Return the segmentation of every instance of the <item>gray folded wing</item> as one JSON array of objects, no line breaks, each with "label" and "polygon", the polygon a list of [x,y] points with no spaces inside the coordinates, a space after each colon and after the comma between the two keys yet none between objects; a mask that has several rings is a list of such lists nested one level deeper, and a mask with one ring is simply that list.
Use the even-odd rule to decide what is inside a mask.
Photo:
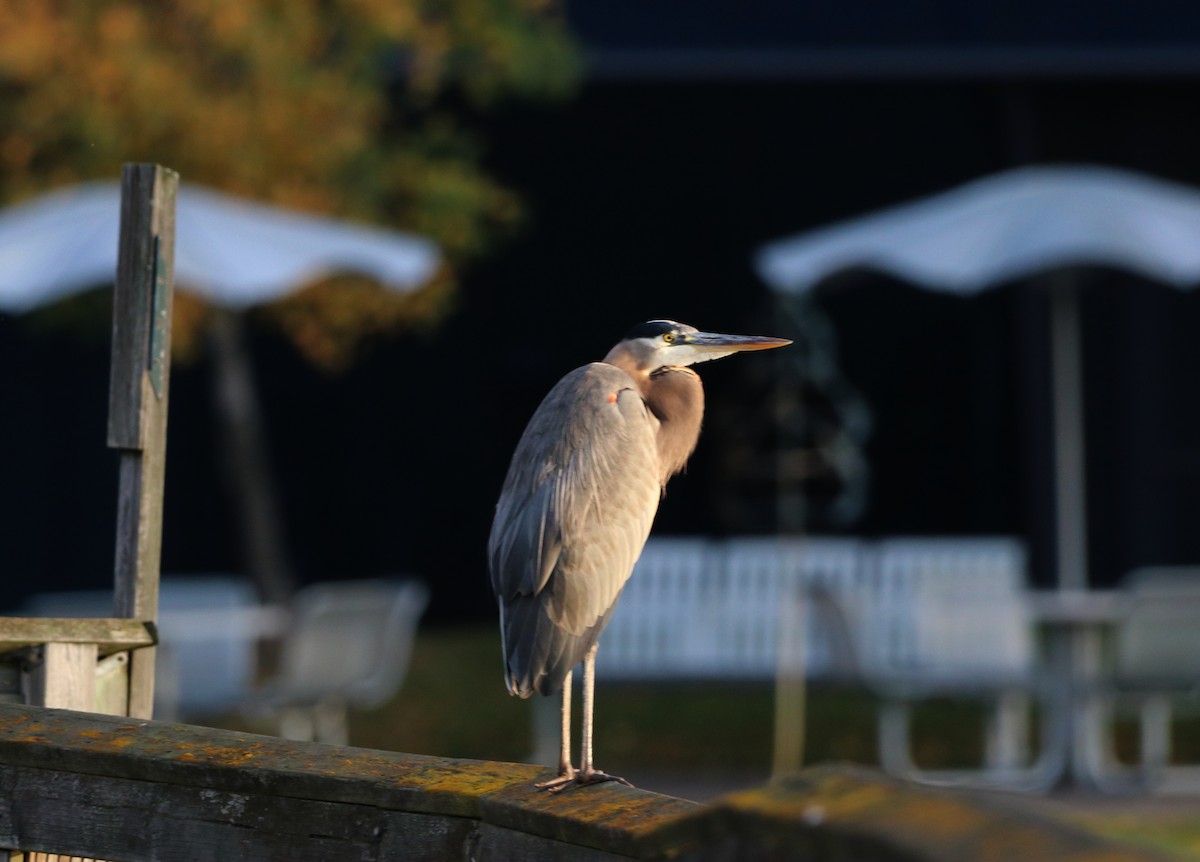
[{"label": "gray folded wing", "polygon": [[489,542],[489,561],[492,585],[500,605],[507,683],[511,692],[527,698],[533,691],[551,695],[597,640],[645,543],[661,495],[655,438],[659,421],[649,412],[634,382],[624,371],[603,363],[593,363],[567,374],[541,402],[518,445],[500,497]]}]

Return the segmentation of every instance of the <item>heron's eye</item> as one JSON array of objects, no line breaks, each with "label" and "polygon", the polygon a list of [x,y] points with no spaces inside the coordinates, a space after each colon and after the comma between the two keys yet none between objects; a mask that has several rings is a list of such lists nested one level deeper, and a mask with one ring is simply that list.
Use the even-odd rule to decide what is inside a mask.
[{"label": "heron's eye", "polygon": [[676,334],[672,332],[664,333],[662,337],[664,341],[669,344],[674,342],[676,339]]}]

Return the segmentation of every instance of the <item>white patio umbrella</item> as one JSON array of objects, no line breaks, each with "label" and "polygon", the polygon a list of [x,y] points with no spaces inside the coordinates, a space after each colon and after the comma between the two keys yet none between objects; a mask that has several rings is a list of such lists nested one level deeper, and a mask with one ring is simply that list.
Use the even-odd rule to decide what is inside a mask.
[{"label": "white patio umbrella", "polygon": [[[430,240],[402,233],[284,210],[188,184],[180,184],[176,204],[175,277],[178,287],[227,312],[213,317],[209,328],[213,350],[216,411],[228,438],[223,456],[230,462],[247,543],[250,572],[270,600],[286,600],[292,580],[284,546],[277,494],[268,472],[261,429],[261,410],[254,389],[249,357],[241,342],[237,312],[254,305],[271,301],[338,271],[366,275],[390,290],[409,291],[427,283],[440,265],[440,252]],[[62,189],[0,211],[0,312],[22,313],[113,281],[116,272],[120,215],[120,184],[97,182]]]},{"label": "white patio umbrella", "polygon": [[[408,234],[284,210],[188,184],[180,184],[176,207],[175,275],[178,286],[217,306],[237,310],[278,298],[332,272],[349,271],[365,274],[392,290],[411,290],[429,281],[441,259],[434,243]],[[65,188],[0,211],[0,310],[22,313],[86,289],[111,282],[115,274],[120,207],[119,183],[98,182]]]},{"label": "white patio umbrella", "polygon": [[[971,295],[998,283],[1080,265],[1104,265],[1122,269],[1186,290],[1200,284],[1200,191],[1138,174],[1097,166],[1043,166],[1022,168],[990,176],[937,195],[765,245],[754,261],[761,277],[779,294],[804,294],[829,275],[850,268],[868,268],[888,273],[930,290]],[[1072,278],[1046,279],[1053,290],[1052,317],[1058,578],[1060,589],[1079,589],[1087,587],[1086,529],[1082,394],[1078,303]]]}]

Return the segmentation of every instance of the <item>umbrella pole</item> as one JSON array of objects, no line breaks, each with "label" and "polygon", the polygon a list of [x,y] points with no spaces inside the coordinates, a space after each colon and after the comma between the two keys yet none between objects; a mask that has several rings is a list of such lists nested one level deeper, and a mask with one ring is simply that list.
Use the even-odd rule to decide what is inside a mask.
[{"label": "umbrella pole", "polygon": [[246,567],[265,602],[285,606],[290,603],[296,589],[295,575],[287,552],[281,503],[268,456],[262,409],[253,378],[252,361],[245,343],[244,321],[239,312],[214,307],[207,330],[213,361],[213,398],[221,437],[219,453],[240,529]]},{"label": "umbrella pole", "polygon": [[[771,779],[777,781],[795,774],[803,767],[806,729],[807,681],[806,677],[804,595],[803,586],[798,578],[793,582],[784,571],[777,620],[773,745]],[[775,357],[776,367],[774,418],[776,425],[776,523],[779,536],[800,536],[805,532],[806,508],[804,480],[795,468],[797,457],[803,450],[804,407],[802,398],[803,376],[790,375],[787,363],[806,362],[805,353],[799,350],[791,356]],[[776,327],[782,331],[799,330],[796,340],[807,349],[808,336],[796,315],[790,314],[781,297],[775,307]]]},{"label": "umbrella pole", "polygon": [[1080,590],[1088,587],[1085,460],[1085,441],[1080,310],[1077,275],[1069,270],[1057,275],[1051,291],[1052,367],[1055,482],[1057,579],[1059,590]]}]

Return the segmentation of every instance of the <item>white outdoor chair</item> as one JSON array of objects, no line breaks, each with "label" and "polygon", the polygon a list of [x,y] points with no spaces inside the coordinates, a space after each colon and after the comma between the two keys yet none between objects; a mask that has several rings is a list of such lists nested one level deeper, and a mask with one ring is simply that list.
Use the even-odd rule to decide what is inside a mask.
[{"label": "white outdoor chair", "polygon": [[418,580],[376,579],[320,583],[299,590],[292,607],[293,616],[283,639],[279,674],[255,692],[243,707],[248,716],[276,720],[281,735],[294,739],[344,744],[348,743],[347,714],[349,708],[372,708],[383,704],[399,690],[407,674],[418,622],[429,600],[428,588]]},{"label": "white outdoor chair", "polygon": [[[1022,545],[1014,539],[893,539],[880,542],[864,588],[842,609],[857,646],[863,681],[880,696],[879,743],[881,765],[891,773],[931,784],[971,784],[1029,790],[1048,788],[1060,772],[1065,749],[1048,702],[1044,705],[1040,754],[1032,762],[1028,755],[1028,723],[1032,696],[1044,693],[1037,665],[1034,622],[1025,591],[1025,557]],[[914,703],[937,696],[981,700],[989,707],[985,727],[984,763],[979,769],[929,770],[916,765],[911,752],[911,710]]]},{"label": "white outdoor chair", "polygon": [[[1200,764],[1172,764],[1172,717],[1180,712],[1200,713],[1200,567],[1168,566],[1142,568],[1129,573],[1122,585],[1128,596],[1128,610],[1116,627],[1113,675],[1109,684],[1098,686],[1092,695],[1099,700],[1104,737],[1095,755],[1101,761],[1091,766],[1099,784],[1109,790],[1141,789],[1162,792],[1200,793]],[[1140,740],[1139,761],[1132,769],[1119,763],[1113,752],[1112,730],[1117,714],[1131,706],[1137,711]]]}]

